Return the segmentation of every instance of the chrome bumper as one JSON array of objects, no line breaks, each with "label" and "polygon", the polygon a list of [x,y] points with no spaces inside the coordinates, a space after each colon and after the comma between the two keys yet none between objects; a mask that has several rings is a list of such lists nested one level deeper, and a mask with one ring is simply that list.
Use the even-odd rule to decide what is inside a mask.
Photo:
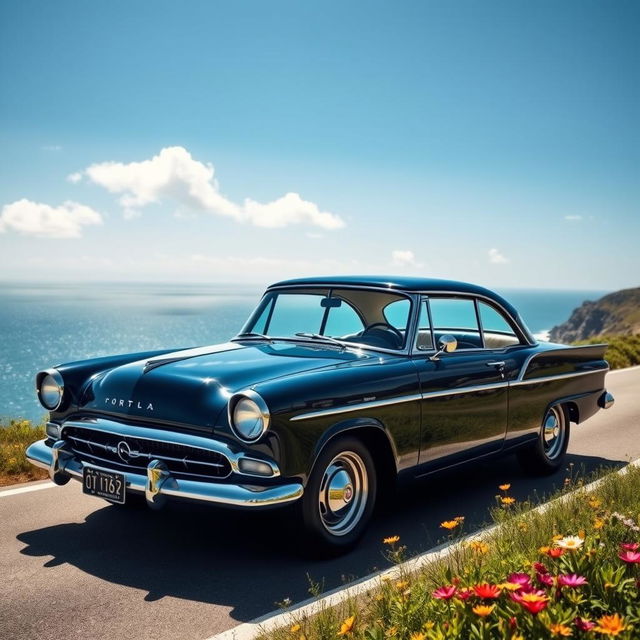
[{"label": "chrome bumper", "polygon": [[[149,506],[156,508],[161,506],[168,496],[200,502],[206,502],[235,507],[248,508],[268,507],[285,504],[299,499],[303,493],[303,487],[299,482],[266,487],[251,485],[241,485],[178,479],[172,476],[161,461],[153,460],[147,465],[147,475],[124,472],[127,491],[144,493]],[[46,445],[46,439],[30,444],[26,451],[26,457],[33,464],[48,471],[51,479],[57,484],[66,484],[71,477],[82,482],[84,463],[73,456],[73,452],[65,450],[65,441],[57,441],[51,447]],[[91,467],[111,471],[110,469],[92,464]]]}]

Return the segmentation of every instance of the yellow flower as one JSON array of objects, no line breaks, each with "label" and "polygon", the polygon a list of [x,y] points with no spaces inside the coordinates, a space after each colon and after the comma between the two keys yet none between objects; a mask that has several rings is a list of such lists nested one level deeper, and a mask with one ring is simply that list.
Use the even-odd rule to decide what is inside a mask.
[{"label": "yellow flower", "polygon": [[577,536],[566,536],[566,537],[555,540],[556,545],[564,549],[571,550],[576,550],[580,548],[584,542],[584,538]]},{"label": "yellow flower", "polygon": [[353,630],[355,622],[355,615],[349,617],[342,622],[340,630],[337,635],[342,636],[350,634]]},{"label": "yellow flower", "polygon": [[301,630],[301,625],[299,624],[293,624],[295,625],[291,626],[290,631],[292,633],[296,633]]},{"label": "yellow flower", "polygon": [[383,539],[383,543],[387,545],[392,545],[396,543],[400,540],[400,536],[396,535],[394,536],[388,537]]},{"label": "yellow flower", "polygon": [[510,489],[511,485],[510,483],[506,483],[506,484],[499,485],[499,489],[503,491],[507,491]]},{"label": "yellow flower", "polygon": [[472,611],[483,618],[491,614],[495,607],[495,605],[477,605],[472,608]]},{"label": "yellow flower", "polygon": [[482,541],[471,541],[468,546],[475,552],[482,554],[486,554],[489,550],[489,545]]},{"label": "yellow flower", "polygon": [[544,554],[546,554],[550,549],[550,547],[548,546],[541,546],[539,549],[539,553]]},{"label": "yellow flower", "polygon": [[409,582],[407,581],[398,581],[395,586],[399,590],[403,590],[407,588],[409,584]]},{"label": "yellow flower", "polygon": [[600,529],[604,526],[605,522],[604,520],[599,518],[595,518],[594,523],[593,525],[594,529]]},{"label": "yellow flower", "polygon": [[389,637],[397,635],[398,630],[397,627],[393,626],[389,628],[385,633],[386,636]]},{"label": "yellow flower", "polygon": [[514,634],[511,636],[511,640],[524,640],[524,636],[523,636],[519,634]]},{"label": "yellow flower", "polygon": [[602,503],[601,500],[598,499],[594,497],[590,497],[592,498],[589,498],[588,503],[591,508],[596,509],[600,507]]},{"label": "yellow flower", "polygon": [[451,530],[459,526],[460,523],[456,520],[451,520],[449,521],[445,521],[440,524],[440,527],[446,529]]},{"label": "yellow flower", "polygon": [[421,632],[415,632],[410,635],[411,640],[425,640],[426,638],[426,634]]},{"label": "yellow flower", "polygon": [[516,502],[515,498],[507,496],[505,497],[501,497],[501,503],[505,505],[510,505]]},{"label": "yellow flower", "polygon": [[509,591],[515,591],[519,590],[522,586],[522,585],[518,583],[504,582],[499,585],[500,587]]},{"label": "yellow flower", "polygon": [[559,623],[549,625],[549,629],[554,636],[568,637],[572,635],[572,631],[571,628]]},{"label": "yellow flower", "polygon": [[615,613],[616,614],[603,616],[597,620],[598,626],[594,627],[594,630],[600,633],[613,636],[617,635],[626,629],[624,625],[624,619],[619,614]]},{"label": "yellow flower", "polygon": [[558,541],[564,538],[562,534],[556,534],[558,535],[554,535],[552,539],[554,541]]},{"label": "yellow flower", "polygon": [[435,622],[431,621],[428,621],[423,624],[423,628],[426,630],[431,630],[435,626]]},{"label": "yellow flower", "polygon": [[524,532],[528,531],[528,527],[526,523],[525,522],[521,522],[517,525],[520,530]]}]

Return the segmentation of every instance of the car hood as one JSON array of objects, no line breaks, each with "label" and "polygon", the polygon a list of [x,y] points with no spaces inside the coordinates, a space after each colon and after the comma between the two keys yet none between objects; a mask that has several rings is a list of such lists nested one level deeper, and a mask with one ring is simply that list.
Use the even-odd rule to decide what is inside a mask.
[{"label": "car hood", "polygon": [[141,360],[114,368],[96,376],[85,393],[81,405],[81,409],[170,423],[192,425],[212,430],[219,415],[226,407],[231,394],[268,380],[323,368],[331,368],[354,362],[362,363],[372,359],[374,355],[352,350],[343,351],[326,344],[305,344],[286,342],[262,343],[240,343],[236,342],[164,354],[160,357]]}]

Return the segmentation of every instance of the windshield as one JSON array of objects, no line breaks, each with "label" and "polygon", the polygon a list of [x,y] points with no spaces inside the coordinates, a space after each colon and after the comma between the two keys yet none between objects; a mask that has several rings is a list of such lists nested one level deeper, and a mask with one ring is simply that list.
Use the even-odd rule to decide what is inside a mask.
[{"label": "windshield", "polygon": [[238,337],[255,338],[327,339],[384,349],[399,350],[405,347],[411,307],[410,299],[405,295],[373,290],[314,288],[271,291],[266,294]]}]

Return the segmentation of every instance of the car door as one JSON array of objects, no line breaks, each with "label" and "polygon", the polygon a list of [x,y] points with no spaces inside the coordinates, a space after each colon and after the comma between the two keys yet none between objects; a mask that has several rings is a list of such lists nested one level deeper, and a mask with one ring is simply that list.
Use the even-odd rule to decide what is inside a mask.
[{"label": "car door", "polygon": [[[508,380],[518,362],[506,352],[509,345],[496,349],[486,348],[483,333],[478,302],[472,297],[442,295],[422,297],[414,358],[418,372],[421,395],[421,432],[420,461],[421,471],[428,472],[430,468],[443,467],[500,450],[505,440],[508,415]],[[457,350],[434,357],[439,339],[444,335],[453,335],[457,341]]]}]

